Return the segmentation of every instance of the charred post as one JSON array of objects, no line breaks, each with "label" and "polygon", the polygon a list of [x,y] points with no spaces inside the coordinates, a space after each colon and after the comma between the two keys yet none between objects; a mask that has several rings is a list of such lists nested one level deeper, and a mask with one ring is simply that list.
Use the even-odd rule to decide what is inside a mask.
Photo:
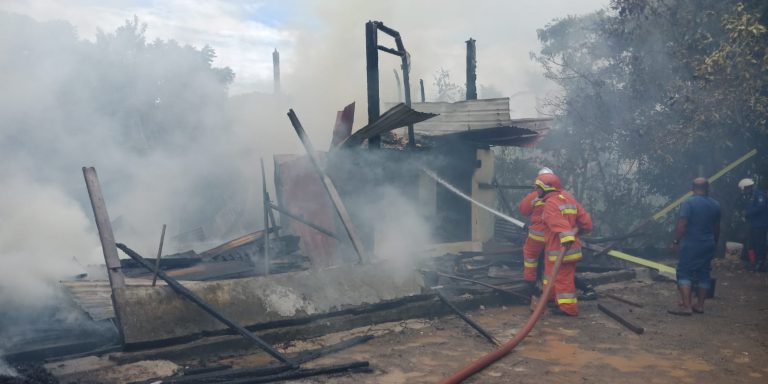
[{"label": "charred post", "polygon": [[466,100],[477,100],[477,87],[476,82],[477,78],[476,73],[476,47],[475,42],[477,41],[471,38],[466,41]]},{"label": "charred post", "polygon": [[267,185],[263,157],[260,161],[262,177],[263,194],[262,198],[263,202],[263,218],[265,231],[264,240],[264,249],[263,253],[264,259],[264,275],[269,275],[270,273],[269,269],[270,265],[270,227],[269,214],[271,210],[269,204],[270,204],[269,197],[267,190]]},{"label": "charred post", "polygon": [[362,242],[352,224],[349,214],[344,205],[338,192],[330,178],[324,172],[315,156],[315,151],[313,146],[299,120],[295,112],[291,109],[288,114],[288,116],[301,141],[304,146],[309,158],[322,182],[325,189],[328,194],[339,217],[349,237],[354,249],[358,256],[360,263],[367,263],[368,261]]},{"label": "charred post", "polygon": [[162,256],[162,252],[165,234],[166,232],[166,224],[163,224],[159,246],[155,265],[155,270],[153,275],[152,284],[153,287],[156,286],[157,276],[157,272],[159,271],[160,267],[160,261]]},{"label": "charred post", "polygon": [[421,102],[424,103],[425,101],[425,91],[423,79],[419,79],[420,85],[420,90]]},{"label": "charred post", "polygon": [[393,70],[394,74],[397,88],[398,92],[398,102],[402,102],[402,87],[400,79],[398,72],[394,69]]},{"label": "charred post", "polygon": [[112,293],[111,298],[115,315],[115,321],[121,343],[124,341],[122,322],[125,316],[125,278],[121,270],[121,265],[115,244],[114,235],[108,213],[95,168],[93,167],[82,167],[83,172],[89,197],[91,204],[105,260],[109,280]]},{"label": "charred post", "polygon": [[280,71],[280,62],[279,53],[276,48],[272,54],[273,62],[273,74],[274,94],[281,94]]},{"label": "charred post", "polygon": [[[366,42],[366,60],[367,82],[368,122],[370,124],[376,121],[380,115],[379,75],[378,53],[377,30],[377,23],[373,21],[368,21],[365,26]],[[369,148],[380,148],[380,136],[374,136],[369,139]]]}]

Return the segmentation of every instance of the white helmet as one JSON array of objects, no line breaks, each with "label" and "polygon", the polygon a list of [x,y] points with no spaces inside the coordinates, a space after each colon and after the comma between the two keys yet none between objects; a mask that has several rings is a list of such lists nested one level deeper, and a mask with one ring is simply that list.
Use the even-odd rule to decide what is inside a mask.
[{"label": "white helmet", "polygon": [[554,173],[551,169],[547,167],[543,167],[538,171],[538,175],[547,174],[552,174]]},{"label": "white helmet", "polygon": [[754,180],[753,180],[749,178],[745,178],[740,181],[739,180],[738,186],[741,191],[745,191],[743,190],[747,187],[753,186],[755,184]]}]

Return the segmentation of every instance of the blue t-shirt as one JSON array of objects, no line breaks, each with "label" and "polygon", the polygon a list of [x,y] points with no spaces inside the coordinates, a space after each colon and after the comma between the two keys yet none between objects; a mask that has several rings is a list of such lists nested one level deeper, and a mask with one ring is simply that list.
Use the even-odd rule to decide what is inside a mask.
[{"label": "blue t-shirt", "polygon": [[687,219],[687,228],[683,239],[686,241],[699,242],[714,242],[714,236],[713,227],[719,223],[721,213],[719,203],[715,200],[707,196],[699,195],[694,195],[685,200],[681,206],[679,216]]}]

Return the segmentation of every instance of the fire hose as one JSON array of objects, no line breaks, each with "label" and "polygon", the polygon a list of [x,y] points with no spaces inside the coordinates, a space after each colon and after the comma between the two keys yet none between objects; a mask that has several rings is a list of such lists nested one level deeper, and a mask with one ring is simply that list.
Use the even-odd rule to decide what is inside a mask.
[{"label": "fire hose", "polygon": [[[520,331],[511,339],[498,348],[475,361],[440,382],[442,384],[448,384],[459,383],[485,368],[510,353],[531,331],[541,316],[553,289],[554,283],[546,285],[540,299],[531,315]],[[425,173],[439,183],[461,197],[501,218],[510,222],[520,227],[524,227],[524,223],[511,217],[501,213],[476,201],[442,179],[429,169],[421,168]],[[564,248],[559,254],[555,262],[551,275],[556,276],[562,262],[566,249]]]},{"label": "fire hose", "polygon": [[[478,359],[441,381],[440,384],[450,384],[459,383],[485,368],[510,353],[531,331],[541,316],[553,288],[554,283],[545,285],[544,291],[533,312],[521,330],[510,340],[495,350]],[[564,257],[565,248],[559,254],[554,265],[552,272],[552,276],[556,275]]]}]

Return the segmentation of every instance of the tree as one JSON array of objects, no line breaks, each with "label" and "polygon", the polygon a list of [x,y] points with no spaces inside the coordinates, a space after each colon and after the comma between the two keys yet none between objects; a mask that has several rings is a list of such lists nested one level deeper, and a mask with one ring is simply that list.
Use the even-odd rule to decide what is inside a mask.
[{"label": "tree", "polygon": [[[751,167],[766,164],[768,143],[765,139],[766,99],[766,6],[757,2],[675,0],[614,0],[609,8],[588,15],[557,20],[537,32],[543,48],[531,57],[542,65],[546,76],[562,86],[562,94],[545,102],[556,119],[556,127],[540,147],[583,202],[590,207],[602,232],[624,231],[666,202],[688,190],[690,181],[696,176],[711,174],[757,145],[762,155]],[[728,212],[736,203],[726,191],[746,172],[729,175],[721,181],[727,188],[714,187]]]},{"label": "tree", "polygon": [[435,85],[437,89],[436,101],[447,102],[453,102],[465,100],[466,96],[466,90],[461,86],[450,81],[450,71],[441,68],[433,75],[434,81],[433,85]]}]

